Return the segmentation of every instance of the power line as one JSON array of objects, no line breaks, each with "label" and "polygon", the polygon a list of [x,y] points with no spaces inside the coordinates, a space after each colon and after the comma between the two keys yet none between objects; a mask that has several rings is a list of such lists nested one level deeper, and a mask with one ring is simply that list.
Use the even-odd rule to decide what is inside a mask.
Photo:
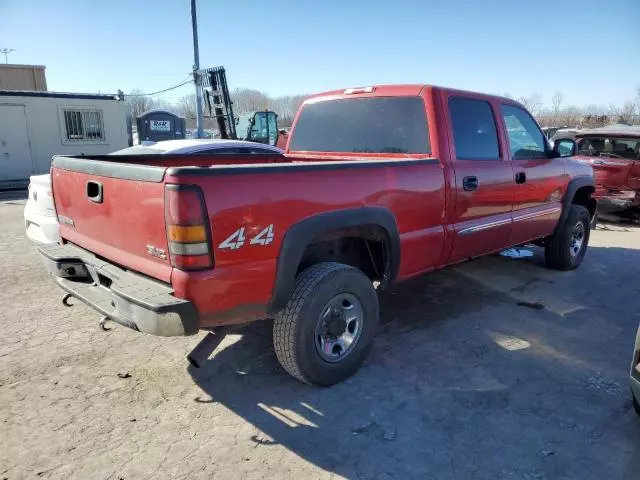
[{"label": "power line", "polygon": [[176,89],[187,84],[192,82],[191,78],[187,79],[189,80],[183,81],[183,82],[171,87],[158,91],[150,93],[134,94],[127,94],[124,96],[129,97],[134,97],[151,96],[155,95]]}]

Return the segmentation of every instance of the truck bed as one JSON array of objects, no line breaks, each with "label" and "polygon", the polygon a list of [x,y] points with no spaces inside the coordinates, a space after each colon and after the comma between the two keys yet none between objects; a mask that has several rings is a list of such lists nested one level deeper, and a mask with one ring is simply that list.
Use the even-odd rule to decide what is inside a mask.
[{"label": "truck bed", "polygon": [[[114,261],[118,260],[128,267],[168,283],[170,279],[171,269],[168,255],[160,256],[149,255],[149,247],[158,251],[168,252],[164,216],[164,181],[167,170],[171,167],[188,167],[199,169],[215,166],[246,165],[258,164],[267,165],[289,161],[282,155],[164,155],[77,156],[54,156],[52,164],[52,185],[62,238]],[[91,199],[89,193],[90,184],[101,189],[101,199]],[[131,242],[132,238],[139,239],[136,243]]]},{"label": "truck bed", "polygon": [[[395,213],[403,252],[397,274],[404,277],[432,268],[441,257],[443,229],[442,220],[445,198],[445,183],[442,168],[438,159],[424,155],[342,159],[294,156],[284,161],[268,163],[242,163],[240,157],[233,162],[202,166],[180,164],[180,159],[166,154],[161,158],[129,163],[96,157],[87,158],[55,157],[52,170],[53,189],[62,238],[120,266],[171,284],[177,297],[196,301],[198,310],[220,321],[220,313],[249,304],[265,310],[271,299],[280,247],[285,234],[296,222],[319,213],[370,206],[384,207]],[[197,185],[203,193],[210,228],[214,267],[207,271],[185,273],[171,266],[165,223],[165,185]],[[89,182],[101,183],[103,190],[103,203],[91,202],[86,191]],[[241,230],[246,239],[241,248],[229,248],[231,238]],[[262,244],[250,241],[268,228],[273,234],[272,240]]]}]

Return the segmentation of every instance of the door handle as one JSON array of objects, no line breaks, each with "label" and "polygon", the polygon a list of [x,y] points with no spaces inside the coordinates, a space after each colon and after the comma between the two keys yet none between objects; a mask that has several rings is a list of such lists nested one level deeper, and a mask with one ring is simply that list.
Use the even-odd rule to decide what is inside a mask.
[{"label": "door handle", "polygon": [[468,176],[463,178],[463,189],[466,191],[473,191],[477,189],[478,187],[478,180],[476,176]]},{"label": "door handle", "polygon": [[517,172],[515,176],[515,182],[518,184],[524,184],[526,181],[526,173],[524,172]]},{"label": "door handle", "polygon": [[88,199],[93,202],[98,203],[103,203],[103,186],[100,182],[88,181],[86,185],[86,191]]}]

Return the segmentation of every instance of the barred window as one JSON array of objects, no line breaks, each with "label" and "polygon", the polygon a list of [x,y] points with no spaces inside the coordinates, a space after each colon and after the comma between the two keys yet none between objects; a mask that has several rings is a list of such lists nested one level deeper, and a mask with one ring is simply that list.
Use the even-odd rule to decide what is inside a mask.
[{"label": "barred window", "polygon": [[66,133],[66,139],[70,141],[99,141],[104,140],[104,133],[102,111],[98,110],[70,110],[64,109],[64,117]]}]

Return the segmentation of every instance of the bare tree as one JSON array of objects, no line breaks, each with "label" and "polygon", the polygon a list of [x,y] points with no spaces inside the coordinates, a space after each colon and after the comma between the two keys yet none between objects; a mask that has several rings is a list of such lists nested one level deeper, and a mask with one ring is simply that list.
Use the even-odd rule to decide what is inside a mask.
[{"label": "bare tree", "polygon": [[175,106],[178,115],[182,116],[186,119],[195,119],[196,115],[196,97],[194,93],[179,98]]},{"label": "bare tree", "polygon": [[635,119],[636,105],[633,101],[627,101],[621,106],[616,106],[612,104],[609,108],[609,114],[614,120],[617,123],[632,125]]},{"label": "bare tree", "polygon": [[557,123],[560,125],[575,128],[580,126],[582,118],[582,113],[581,109],[575,106],[568,106],[561,109],[559,112],[557,119]]},{"label": "bare tree", "polygon": [[230,95],[233,103],[234,113],[241,114],[252,111],[265,110],[269,108],[270,99],[266,94],[257,90],[242,88],[244,89],[237,89]]},{"label": "bare tree", "polygon": [[543,105],[542,101],[542,97],[539,93],[534,93],[527,97],[522,96],[516,100],[521,103],[531,114],[535,116]]},{"label": "bare tree", "polygon": [[552,107],[554,122],[556,122],[558,117],[563,99],[563,95],[560,91],[556,91],[552,98]]},{"label": "bare tree", "polygon": [[636,104],[631,101],[627,101],[622,106],[620,115],[623,122],[630,125],[633,125],[636,114]]},{"label": "bare tree", "polygon": [[155,109],[159,109],[168,111],[173,113],[177,113],[177,111],[176,104],[172,103],[168,100],[163,98],[158,98],[160,99],[154,99],[153,102],[153,108]]},{"label": "bare tree", "polygon": [[150,97],[144,95],[140,89],[133,89],[125,96],[125,100],[127,103],[133,119],[137,118],[139,115],[152,108],[154,108],[155,104],[154,100]]},{"label": "bare tree", "polygon": [[278,123],[279,127],[286,127],[290,126],[297,111],[300,105],[305,99],[305,95],[291,95],[287,96],[282,96],[271,99],[269,103],[269,108],[278,114]]},{"label": "bare tree", "polygon": [[[248,112],[271,109],[278,114],[278,123],[279,127],[283,127],[290,126],[297,109],[304,99],[305,95],[292,95],[273,98],[264,93],[257,90],[249,89],[237,89],[231,95],[233,105],[234,115],[241,115]],[[196,115],[195,102],[195,94],[189,94],[180,98],[168,109],[173,111],[186,119],[188,125],[190,128]],[[205,128],[217,130],[217,125],[214,118],[210,117],[205,117]]]},{"label": "bare tree", "polygon": [[[578,128],[598,128],[614,123],[620,123],[628,125],[640,124],[640,97],[625,102],[621,105],[612,104],[608,106],[594,104],[590,104],[580,108],[575,106],[561,107],[562,94],[556,93],[552,99],[552,107],[535,109],[535,100],[531,97],[519,99],[524,105],[531,109],[540,125],[550,126],[554,125]],[[640,96],[640,87],[637,92]]]},{"label": "bare tree", "polygon": [[599,115],[597,116],[607,115],[608,111],[608,107],[602,105],[590,104],[588,105],[581,110],[583,110],[583,114],[588,115]]}]

